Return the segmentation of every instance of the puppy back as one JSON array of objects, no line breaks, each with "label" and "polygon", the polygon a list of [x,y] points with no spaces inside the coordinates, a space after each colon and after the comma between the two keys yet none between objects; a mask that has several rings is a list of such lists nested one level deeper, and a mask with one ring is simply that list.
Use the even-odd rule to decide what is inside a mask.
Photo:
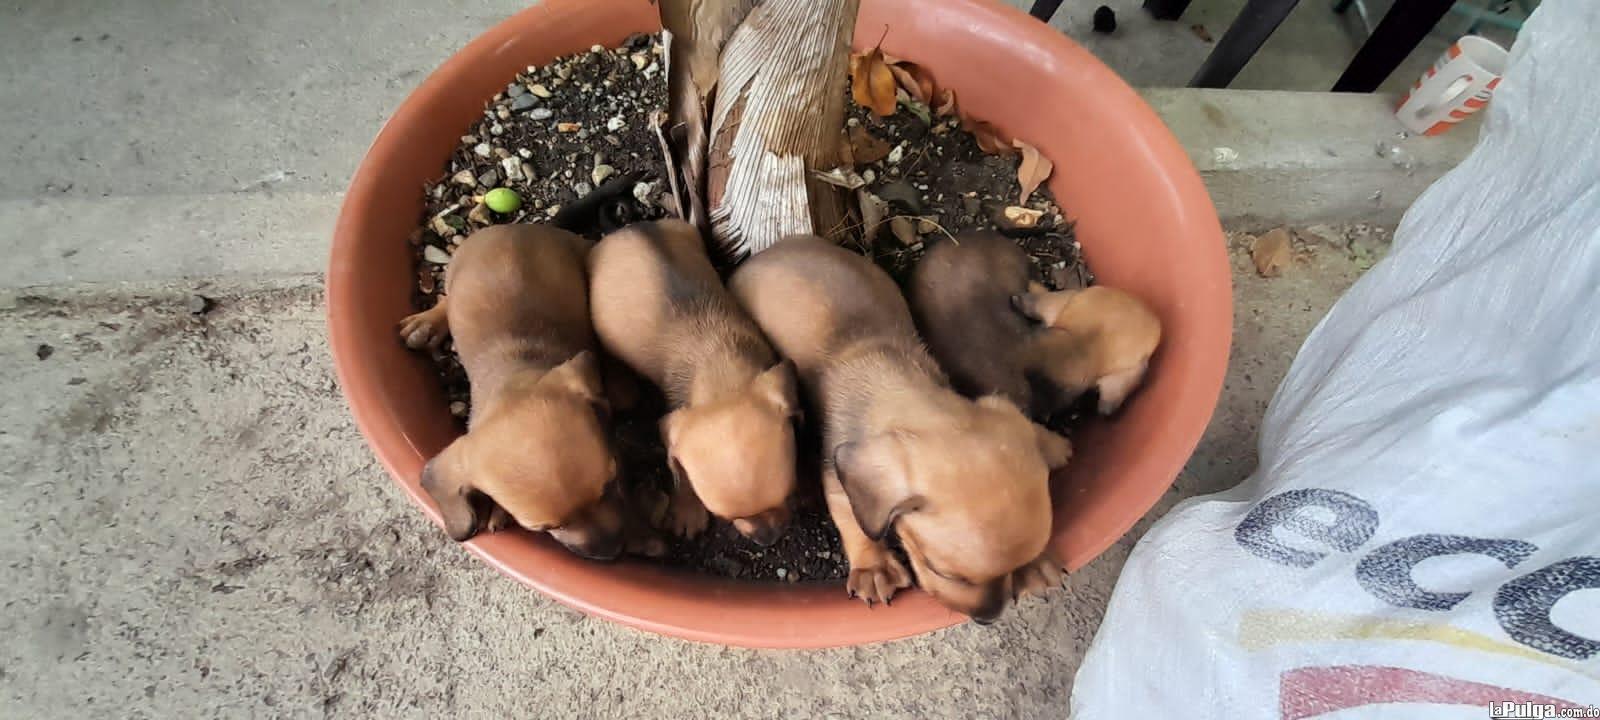
[{"label": "puppy back", "polygon": [[476,352],[513,346],[537,364],[554,365],[594,345],[587,298],[589,291],[583,257],[589,243],[573,233],[544,225],[516,224],[491,226],[470,235],[457,250],[447,271],[446,288],[450,326],[455,347],[466,363]]}]

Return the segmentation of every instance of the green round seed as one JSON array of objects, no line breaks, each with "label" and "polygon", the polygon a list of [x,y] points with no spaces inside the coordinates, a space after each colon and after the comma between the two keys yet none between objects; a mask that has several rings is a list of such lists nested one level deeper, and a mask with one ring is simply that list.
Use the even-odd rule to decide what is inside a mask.
[{"label": "green round seed", "polygon": [[496,213],[507,214],[517,211],[522,206],[522,200],[516,192],[507,188],[496,188],[488,192],[484,198],[486,205]]}]

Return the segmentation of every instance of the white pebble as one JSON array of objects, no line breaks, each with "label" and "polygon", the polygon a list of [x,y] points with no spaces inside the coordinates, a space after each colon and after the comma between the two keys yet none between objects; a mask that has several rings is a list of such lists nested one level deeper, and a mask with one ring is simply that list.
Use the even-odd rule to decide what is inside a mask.
[{"label": "white pebble", "polygon": [[643,71],[643,75],[647,78],[654,78],[659,72],[659,64],[655,62],[651,62]]},{"label": "white pebble", "polygon": [[654,187],[652,183],[644,182],[638,182],[633,188],[633,195],[640,203],[648,205],[651,204],[651,199],[654,193]]},{"label": "white pebble", "polygon": [[607,130],[614,132],[618,131],[626,127],[626,121],[622,116],[618,115],[607,121]]},{"label": "white pebble", "polygon": [[541,98],[550,98],[552,94],[543,84],[535,84],[528,86],[528,91],[534,95]]},{"label": "white pebble", "polygon": [[496,136],[501,136],[504,132],[504,127],[499,123],[497,122],[491,125],[490,130],[491,135]]},{"label": "white pebble", "polygon": [[480,157],[487,158],[491,157],[492,153],[492,149],[488,143],[481,142],[473,147],[474,153]]},{"label": "white pebble", "polygon": [[517,150],[517,154],[524,159],[531,159],[532,155],[531,149],[524,148],[520,148]]},{"label": "white pebble", "polygon": [[590,51],[596,53],[604,53],[606,50],[602,45],[596,44],[590,47]]},{"label": "white pebble", "polygon": [[608,178],[615,174],[615,168],[609,165],[603,164],[594,167],[591,177],[594,185],[598,186]]},{"label": "white pebble", "polygon": [[650,61],[649,57],[642,53],[636,53],[631,56],[631,60],[637,70],[642,70],[649,65]]},{"label": "white pebble", "polygon": [[501,160],[500,164],[503,175],[507,181],[522,180],[523,176],[521,169],[522,164],[518,158],[512,157]]},{"label": "white pebble", "polygon": [[424,247],[423,257],[426,261],[438,265],[447,265],[452,259],[451,255],[444,250],[436,246],[428,245]]},{"label": "white pebble", "polygon": [[905,144],[901,143],[891,150],[887,157],[887,162],[892,165],[900,163],[904,155]]},{"label": "white pebble", "polygon": [[472,171],[469,169],[459,171],[452,176],[452,181],[457,184],[470,188],[475,187],[477,183],[476,178]]},{"label": "white pebble", "polygon": [[537,121],[542,120],[547,120],[553,117],[553,111],[547,108],[535,108],[529,112],[530,118]]},{"label": "white pebble", "polygon": [[787,568],[778,568],[776,572],[777,578],[781,579],[785,578],[788,574]]},{"label": "white pebble", "polygon": [[862,179],[868,184],[872,183],[876,178],[876,173],[872,169],[868,168],[862,172]]}]

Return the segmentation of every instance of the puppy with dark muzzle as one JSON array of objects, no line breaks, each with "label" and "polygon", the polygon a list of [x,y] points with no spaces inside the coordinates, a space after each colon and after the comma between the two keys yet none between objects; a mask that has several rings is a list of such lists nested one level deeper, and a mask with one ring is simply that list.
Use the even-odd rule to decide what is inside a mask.
[{"label": "puppy with dark muzzle", "polygon": [[1159,320],[1136,297],[1105,287],[1049,292],[1030,280],[1030,263],[1024,251],[1012,240],[992,232],[972,232],[930,247],[913,272],[906,292],[920,331],[958,391],[973,397],[999,393],[1015,401],[1040,422],[1051,422],[1089,390],[1098,390],[1100,413],[1113,413],[1138,384],[1161,336]]},{"label": "puppy with dark muzzle", "polygon": [[794,362],[813,409],[822,415],[824,495],[850,565],[847,591],[869,603],[886,602],[912,578],[883,541],[890,528],[896,531],[922,587],[942,603],[986,623],[996,618],[1018,588],[1017,580],[1059,582],[1060,570],[1046,551],[1052,524],[1048,474],[1068,462],[1069,442],[1030,421],[1011,401],[995,395],[972,401],[953,391],[918,337],[906,302],[887,274],[864,257],[814,237],[790,237],[748,260],[732,277],[729,287],[784,357]]},{"label": "puppy with dark muzzle", "polygon": [[634,225],[605,237],[589,257],[593,322],[604,348],[664,391],[671,411],[659,424],[675,484],[669,514],[671,526],[679,535],[692,536],[707,527],[708,513],[729,521],[743,535],[764,547],[775,543],[790,522],[790,497],[795,488],[795,423],[800,413],[793,367],[781,362],[751,318],[732,299],[709,260],[701,235],[686,222],[672,220]]},{"label": "puppy with dark muzzle", "polygon": [[472,400],[467,432],[426,464],[420,483],[439,508],[448,536],[458,541],[514,524],[549,535],[582,557],[605,560],[618,556],[625,548],[625,513],[616,480],[617,464],[607,438],[607,409],[598,372],[587,298],[585,258],[589,242],[569,232],[544,225],[498,225],[475,232],[462,242],[446,271],[445,292],[432,309],[405,318],[399,325],[400,338],[412,349],[437,347],[449,336],[470,379]]}]

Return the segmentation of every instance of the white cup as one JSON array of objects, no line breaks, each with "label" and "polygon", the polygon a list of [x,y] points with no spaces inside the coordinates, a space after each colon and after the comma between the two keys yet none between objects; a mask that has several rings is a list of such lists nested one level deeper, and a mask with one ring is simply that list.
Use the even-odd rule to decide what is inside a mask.
[{"label": "white cup", "polygon": [[1412,132],[1431,136],[1443,133],[1487,104],[1504,71],[1508,55],[1504,48],[1479,36],[1468,35],[1455,42],[1414,85],[1396,109],[1396,115],[1402,125]]}]

